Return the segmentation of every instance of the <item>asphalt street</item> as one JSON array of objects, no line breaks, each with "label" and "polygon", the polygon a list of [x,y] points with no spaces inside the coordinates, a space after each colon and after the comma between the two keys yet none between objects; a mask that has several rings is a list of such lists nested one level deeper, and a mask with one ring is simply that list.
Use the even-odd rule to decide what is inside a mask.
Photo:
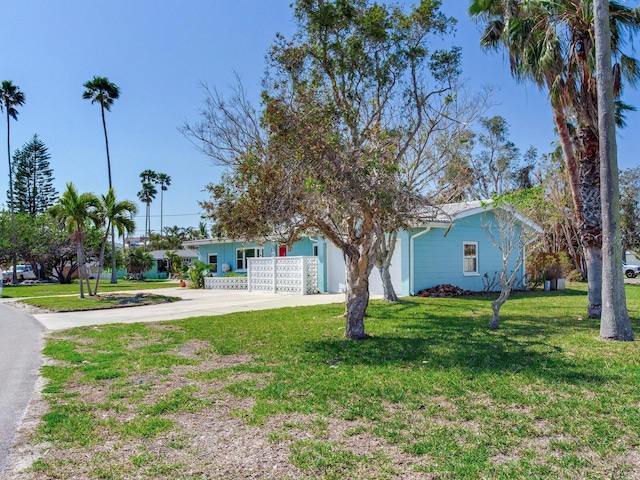
[{"label": "asphalt street", "polygon": [[35,384],[42,361],[41,355],[44,327],[32,317],[4,304],[0,304],[0,474],[4,467],[17,430],[21,422],[33,393]]}]

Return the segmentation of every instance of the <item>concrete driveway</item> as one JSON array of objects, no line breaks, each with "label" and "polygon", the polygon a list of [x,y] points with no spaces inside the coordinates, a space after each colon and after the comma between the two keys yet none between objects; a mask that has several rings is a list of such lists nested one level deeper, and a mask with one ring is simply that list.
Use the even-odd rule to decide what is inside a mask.
[{"label": "concrete driveway", "polygon": [[162,295],[182,297],[180,301],[171,303],[147,306],[120,308],[115,309],[80,312],[33,314],[33,316],[47,329],[53,331],[88,325],[97,325],[115,323],[127,323],[150,322],[180,319],[198,316],[219,315],[236,312],[334,303],[344,302],[345,294],[286,295],[282,294],[267,294],[243,291],[199,290],[176,287],[152,291]]}]

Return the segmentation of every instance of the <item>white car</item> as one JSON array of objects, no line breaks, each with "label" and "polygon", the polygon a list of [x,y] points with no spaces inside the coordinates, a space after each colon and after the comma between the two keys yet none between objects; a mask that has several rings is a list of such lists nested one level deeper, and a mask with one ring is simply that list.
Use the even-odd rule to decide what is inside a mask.
[{"label": "white car", "polygon": [[628,264],[625,262],[623,262],[623,271],[627,278],[635,278],[639,273],[640,275],[640,266],[636,265]]},{"label": "white car", "polygon": [[[37,277],[31,265],[16,265],[16,274],[18,281],[29,280],[36,280]],[[2,280],[5,282],[11,282],[13,275],[13,268],[11,267],[2,272]]]}]

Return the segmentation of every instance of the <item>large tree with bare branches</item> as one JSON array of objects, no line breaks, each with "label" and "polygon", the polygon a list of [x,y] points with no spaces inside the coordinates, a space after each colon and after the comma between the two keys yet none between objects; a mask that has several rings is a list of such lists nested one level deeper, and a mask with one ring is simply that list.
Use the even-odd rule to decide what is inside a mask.
[{"label": "large tree with bare branches", "polygon": [[444,84],[458,67],[458,50],[430,50],[429,38],[451,31],[452,20],[439,12],[439,1],[423,1],[410,11],[360,0],[331,1],[319,0],[299,0],[293,5],[299,31],[291,40],[278,36],[270,52],[269,74],[265,80],[263,111],[255,115],[241,89],[236,90],[232,106],[215,95],[209,102],[217,106],[200,125],[186,126],[185,133],[192,134],[205,151],[212,145],[221,144],[212,157],[230,167],[222,182],[209,188],[213,198],[204,204],[220,231],[233,238],[258,238],[280,232],[290,243],[301,235],[313,232],[321,234],[342,250],[346,265],[346,337],[354,339],[366,338],[364,319],[369,297],[369,278],[385,230],[409,225],[417,212],[429,215],[427,198],[398,178],[400,161],[425,122],[425,107],[430,93],[439,89],[426,89],[425,78]]}]

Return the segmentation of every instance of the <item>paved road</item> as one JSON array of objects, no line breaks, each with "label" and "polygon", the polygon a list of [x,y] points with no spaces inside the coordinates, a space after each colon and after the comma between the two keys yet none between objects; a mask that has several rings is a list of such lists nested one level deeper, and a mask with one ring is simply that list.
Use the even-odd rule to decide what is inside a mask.
[{"label": "paved road", "polygon": [[9,451],[14,439],[16,431],[21,422],[33,393],[34,387],[42,361],[41,355],[43,326],[32,317],[6,305],[0,304],[0,474],[4,468]]}]

